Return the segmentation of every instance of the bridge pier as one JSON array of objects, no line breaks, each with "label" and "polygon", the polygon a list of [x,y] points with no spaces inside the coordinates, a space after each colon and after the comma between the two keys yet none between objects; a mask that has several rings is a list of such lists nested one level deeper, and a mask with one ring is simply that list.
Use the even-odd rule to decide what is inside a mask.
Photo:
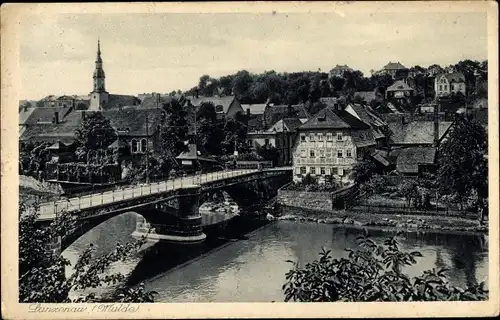
[{"label": "bridge pier", "polygon": [[[139,219],[136,229],[132,235],[134,238],[139,238],[147,234],[147,239],[182,243],[196,243],[204,241],[207,236],[203,233],[202,218],[199,212],[199,203],[200,189],[197,185],[196,187],[189,187],[178,190],[178,194],[174,203],[168,202],[160,202],[151,207],[147,207],[144,211],[138,212],[144,217],[146,224]],[[148,234],[147,223],[155,231]]]}]

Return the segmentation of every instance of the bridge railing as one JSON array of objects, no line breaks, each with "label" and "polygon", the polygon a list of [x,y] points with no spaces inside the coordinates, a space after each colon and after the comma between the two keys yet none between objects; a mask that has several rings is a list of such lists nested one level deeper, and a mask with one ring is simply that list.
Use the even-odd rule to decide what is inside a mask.
[{"label": "bridge railing", "polygon": [[206,173],[182,177],[151,183],[134,185],[117,189],[73,198],[63,199],[56,201],[44,203],[40,205],[40,219],[52,219],[59,213],[63,211],[77,211],[79,210],[139,197],[181,189],[185,187],[201,185],[210,182],[239,176],[259,171],[255,169],[244,169],[242,170],[231,170]]}]

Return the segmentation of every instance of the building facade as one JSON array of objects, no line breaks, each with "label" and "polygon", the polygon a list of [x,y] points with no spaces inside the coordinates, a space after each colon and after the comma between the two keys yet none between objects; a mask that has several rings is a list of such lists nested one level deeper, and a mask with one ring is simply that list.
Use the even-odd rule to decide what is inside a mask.
[{"label": "building facade", "polygon": [[322,183],[333,180],[347,183],[352,181],[351,172],[354,165],[366,155],[370,155],[375,150],[376,144],[372,131],[369,125],[339,107],[333,108],[327,107],[298,128],[298,137],[293,150],[293,159],[294,181],[300,181],[308,174]]},{"label": "building facade", "polygon": [[434,89],[435,91],[436,97],[440,97],[447,96],[452,94],[461,93],[466,96],[466,88],[465,77],[462,73],[454,72],[451,73],[447,73],[441,74],[435,77]]}]

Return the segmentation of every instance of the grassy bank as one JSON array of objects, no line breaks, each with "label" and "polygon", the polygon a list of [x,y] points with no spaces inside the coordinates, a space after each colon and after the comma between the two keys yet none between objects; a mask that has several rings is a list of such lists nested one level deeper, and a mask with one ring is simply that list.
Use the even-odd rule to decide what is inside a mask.
[{"label": "grassy bank", "polygon": [[477,219],[471,219],[463,217],[454,217],[439,215],[434,215],[389,214],[385,214],[343,210],[331,210],[325,211],[296,207],[282,206],[282,214],[277,218],[280,220],[311,221],[319,223],[334,224],[362,227],[374,227],[384,229],[411,231],[444,231],[484,233],[488,231],[487,225],[481,225]]}]

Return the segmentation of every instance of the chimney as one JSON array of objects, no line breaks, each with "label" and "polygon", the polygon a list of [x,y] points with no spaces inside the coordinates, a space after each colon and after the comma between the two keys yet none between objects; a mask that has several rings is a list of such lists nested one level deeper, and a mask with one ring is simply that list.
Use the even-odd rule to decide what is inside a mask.
[{"label": "chimney", "polygon": [[28,106],[26,103],[23,108],[25,113],[26,112],[28,111]]},{"label": "chimney", "polygon": [[59,124],[59,113],[60,112],[56,111],[54,113],[54,122],[55,124]]},{"label": "chimney", "polygon": [[251,112],[250,113],[250,108],[247,108],[246,111],[248,118],[250,116]]},{"label": "chimney", "polygon": [[438,120],[439,114],[439,104],[435,104],[434,107],[434,116],[433,123],[434,131],[433,129],[434,137],[434,146],[437,147],[439,143],[439,118]]},{"label": "chimney", "polygon": [[403,125],[406,124],[406,120],[404,115],[402,116],[401,117],[401,122]]}]

